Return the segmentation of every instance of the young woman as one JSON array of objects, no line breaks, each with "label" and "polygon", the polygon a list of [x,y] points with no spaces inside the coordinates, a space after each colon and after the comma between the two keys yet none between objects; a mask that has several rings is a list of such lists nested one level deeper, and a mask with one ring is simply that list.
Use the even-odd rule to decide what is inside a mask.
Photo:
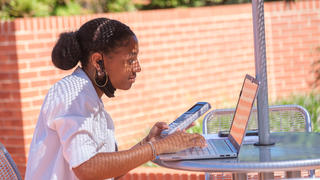
[{"label": "young woman", "polygon": [[73,73],[63,78],[51,87],[44,101],[35,130],[29,153],[25,180],[48,179],[66,180],[77,179],[104,179],[122,176],[130,170],[150,160],[154,159],[158,154],[174,152],[187,148],[198,146],[205,147],[205,142],[202,136],[198,134],[190,134],[183,131],[179,131],[164,138],[160,138],[161,131],[169,127],[161,121],[154,125],[146,138],[129,150],[118,151],[114,135],[114,125],[112,119],[105,110],[101,98],[103,94],[113,98],[115,89],[128,90],[135,81],[136,75],[141,69],[138,60],[139,47],[137,38],[128,26],[118,21],[105,18],[98,18],[90,21],[81,26],[79,30],[74,32],[62,33],[52,52],[52,61],[55,66],[64,70],[72,69],[80,62],[81,66],[77,67]]}]

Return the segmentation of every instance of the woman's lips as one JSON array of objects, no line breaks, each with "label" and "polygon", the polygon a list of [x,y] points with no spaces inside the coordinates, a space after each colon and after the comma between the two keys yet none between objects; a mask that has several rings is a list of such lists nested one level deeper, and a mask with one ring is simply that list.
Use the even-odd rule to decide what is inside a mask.
[{"label": "woman's lips", "polygon": [[133,83],[135,82],[136,76],[130,76],[129,79],[130,82]]}]

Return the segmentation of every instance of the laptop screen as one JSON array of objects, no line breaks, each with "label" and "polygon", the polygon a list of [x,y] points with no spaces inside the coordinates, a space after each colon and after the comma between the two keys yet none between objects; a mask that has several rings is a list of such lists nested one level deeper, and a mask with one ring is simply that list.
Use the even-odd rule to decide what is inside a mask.
[{"label": "laptop screen", "polygon": [[243,83],[242,89],[239,97],[238,102],[234,115],[233,120],[230,131],[230,135],[232,136],[231,141],[235,146],[238,150],[239,149],[244,137],[247,125],[250,115],[252,107],[253,106],[259,84],[258,83],[254,78],[248,75],[246,75],[246,77]]}]

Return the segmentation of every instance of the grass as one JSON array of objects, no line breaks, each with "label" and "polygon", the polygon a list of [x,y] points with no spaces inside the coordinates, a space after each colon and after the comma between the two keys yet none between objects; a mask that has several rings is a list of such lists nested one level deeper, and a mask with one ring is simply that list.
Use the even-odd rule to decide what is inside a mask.
[{"label": "grass", "polygon": [[318,92],[310,92],[312,93],[305,94],[293,95],[284,99],[281,99],[273,103],[274,105],[289,104],[294,104],[299,105],[303,107],[309,112],[312,123],[312,128],[314,132],[320,132],[319,125],[320,117],[319,119],[320,109],[320,93]]}]

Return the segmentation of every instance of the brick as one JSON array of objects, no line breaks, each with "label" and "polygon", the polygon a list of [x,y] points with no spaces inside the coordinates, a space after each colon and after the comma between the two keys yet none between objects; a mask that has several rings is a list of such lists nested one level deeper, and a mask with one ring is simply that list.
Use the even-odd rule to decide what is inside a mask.
[{"label": "brick", "polygon": [[40,111],[40,109],[35,109],[37,110],[25,110],[22,112],[22,116],[25,117],[31,116],[32,117],[37,117]]},{"label": "brick", "polygon": [[[14,110],[16,111],[10,110],[18,117],[14,119],[12,118],[8,118],[5,116],[1,116],[0,119],[0,126],[1,126],[5,127],[3,126],[16,127],[21,127],[22,125],[21,117],[20,113],[21,114],[19,109]],[[2,113],[3,109],[0,113],[1,115]]]},{"label": "brick", "polygon": [[15,37],[16,41],[29,41],[34,40],[35,36],[34,34],[17,34]]},{"label": "brick", "polygon": [[182,174],[181,176],[181,180],[188,180],[189,179],[189,175],[185,174]]},{"label": "brick", "polygon": [[131,178],[130,179],[131,175],[132,174],[128,173],[127,174],[123,176],[118,180],[130,180]]},{"label": "brick", "polygon": [[5,92],[0,92],[0,99],[11,99],[11,98],[13,94],[14,93],[7,91],[3,91]]},{"label": "brick", "polygon": [[[35,118],[31,120],[23,120],[23,125],[26,126],[33,126],[33,128],[36,123],[37,119],[38,118]],[[39,115],[40,110],[40,108],[38,113]],[[37,115],[36,117],[38,117]]]},{"label": "brick", "polygon": [[40,80],[36,81],[32,81],[31,83],[31,87],[36,88],[37,87],[41,87],[49,85],[48,81],[46,80]]},{"label": "brick", "polygon": [[166,180],[173,180],[172,177],[172,175],[168,173],[164,174],[164,177],[162,177]]},{"label": "brick", "polygon": [[4,63],[9,61],[10,57],[8,54],[4,53],[0,53],[1,64],[2,63]]},{"label": "brick", "polygon": [[11,74],[12,73],[0,73],[0,80],[2,81],[10,79],[12,77]]},{"label": "brick", "polygon": [[1,22],[1,26],[0,27],[1,27],[0,32],[2,34],[9,34],[11,32],[13,32],[14,27],[13,29],[14,23],[11,21],[3,21],[5,22]]},{"label": "brick", "polygon": [[44,71],[40,71],[40,76],[42,77],[55,75],[55,72],[57,71],[53,70],[48,70]]},{"label": "brick", "polygon": [[30,98],[39,96],[39,91],[35,89],[35,90],[23,92],[21,92],[20,97],[23,98]]},{"label": "brick", "polygon": [[32,101],[32,105],[35,106],[42,106],[43,102],[42,98],[41,100],[36,100]]},{"label": "brick", "polygon": [[137,173],[133,174],[132,173],[131,179],[134,180],[139,180],[139,174],[135,174]]},{"label": "brick", "polygon": [[148,175],[145,173],[140,173],[139,175],[139,177],[140,175],[139,180],[148,180]]},{"label": "brick", "polygon": [[49,32],[50,33],[41,33],[37,34],[36,38],[37,37],[39,39],[51,39],[55,36],[53,34]]},{"label": "brick", "polygon": [[3,63],[5,64],[1,64],[1,68],[3,68],[5,70],[11,71],[12,69],[12,71],[16,70],[17,72],[18,67],[17,69],[17,64],[13,63]]},{"label": "brick", "polygon": [[38,77],[38,73],[36,72],[22,72],[24,73],[20,73],[21,80],[22,79],[29,79],[33,78],[33,79],[37,77]]},{"label": "brick", "polygon": [[49,64],[50,62],[51,64],[51,55],[50,57],[52,50],[52,48],[45,48],[40,51],[39,49],[39,52],[37,54],[39,58],[40,60],[40,58],[45,60],[45,64],[44,65],[48,66]]},{"label": "brick", "polygon": [[7,138],[9,138],[13,136],[14,137],[18,136],[23,137],[23,135],[24,135],[22,130],[20,129],[5,127],[0,127],[0,129],[1,133],[5,134]]},{"label": "brick", "polygon": [[22,139],[10,139],[5,141],[7,145],[6,146],[6,147],[10,154],[24,154],[24,148],[20,146],[20,147],[16,145],[20,143],[18,142],[21,142]]},{"label": "brick", "polygon": [[18,101],[21,99],[19,99],[15,100],[16,101],[12,100],[7,102],[4,102],[0,103],[0,110],[5,110],[3,109],[10,110],[20,110],[21,106],[20,102]]},{"label": "brick", "polygon": [[205,178],[205,174],[203,174],[205,173],[201,174],[197,177],[199,177],[199,180],[204,180]]},{"label": "brick", "polygon": [[45,96],[48,92],[48,89],[45,89],[41,91],[41,96]]},{"label": "brick", "polygon": [[15,51],[18,52],[27,52],[28,50],[26,45],[24,44],[19,44],[15,45]]},{"label": "brick", "polygon": [[31,60],[35,58],[36,58],[36,54],[34,53],[25,52],[17,54],[17,59],[22,60]]},{"label": "brick", "polygon": [[160,173],[156,173],[157,179],[158,180],[165,180],[164,174]]},{"label": "brick", "polygon": [[12,81],[10,82],[2,82],[0,80],[1,84],[0,82],[0,88],[1,90],[0,91],[5,89],[5,90],[9,91],[7,90],[18,90],[19,88],[19,83],[17,82]]},{"label": "brick", "polygon": [[180,175],[178,174],[173,174],[172,177],[173,180],[180,180]]},{"label": "brick", "polygon": [[41,49],[45,48],[45,43],[43,42],[38,42],[40,43],[34,42],[29,44],[28,43],[28,47],[27,45],[28,49],[34,50],[32,49]]},{"label": "brick", "polygon": [[193,174],[190,175],[190,180],[197,180],[197,175]]},{"label": "brick", "polygon": [[7,51],[11,52],[15,52],[16,50],[16,45],[14,44],[10,44],[12,45],[0,45],[0,51],[1,53],[5,52],[9,52]]},{"label": "brick", "polygon": [[157,180],[158,179],[155,173],[149,173],[148,179],[151,180]]},{"label": "brick", "polygon": [[8,39],[8,35],[0,35],[0,43],[6,42],[10,41]]},{"label": "brick", "polygon": [[11,110],[11,111],[0,112],[1,115],[0,120],[5,122],[2,123],[5,124],[10,124],[11,126],[20,127],[16,124],[9,123],[11,122],[15,122],[19,120],[21,120],[21,115],[20,111],[16,110],[15,111]]}]

